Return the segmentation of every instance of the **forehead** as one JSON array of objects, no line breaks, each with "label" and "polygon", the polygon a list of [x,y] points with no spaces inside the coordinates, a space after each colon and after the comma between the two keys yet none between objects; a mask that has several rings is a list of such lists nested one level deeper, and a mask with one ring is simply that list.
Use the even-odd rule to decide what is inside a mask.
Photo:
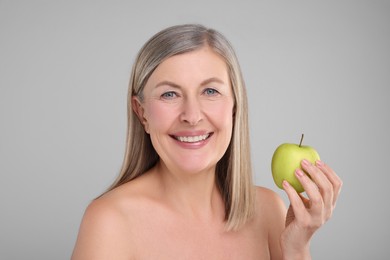
[{"label": "forehead", "polygon": [[193,51],[173,56],[166,59],[157,67],[150,77],[147,84],[155,84],[162,80],[170,80],[178,83],[192,81],[195,83],[197,81],[203,81],[208,78],[218,78],[227,84],[230,83],[227,64],[223,58],[209,47],[203,47],[203,48]]}]

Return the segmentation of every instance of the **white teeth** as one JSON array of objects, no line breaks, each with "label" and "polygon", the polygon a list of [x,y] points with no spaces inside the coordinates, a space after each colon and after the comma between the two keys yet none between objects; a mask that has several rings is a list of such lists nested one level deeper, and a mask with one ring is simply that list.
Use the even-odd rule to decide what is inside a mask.
[{"label": "white teeth", "polygon": [[207,135],[193,136],[176,136],[176,139],[182,142],[192,143],[202,141],[208,138],[209,136],[209,134],[205,134]]}]

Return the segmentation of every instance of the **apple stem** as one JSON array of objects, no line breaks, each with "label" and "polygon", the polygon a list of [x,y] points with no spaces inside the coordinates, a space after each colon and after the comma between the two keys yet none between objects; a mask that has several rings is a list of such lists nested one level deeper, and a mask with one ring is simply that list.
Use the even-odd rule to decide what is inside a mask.
[{"label": "apple stem", "polygon": [[303,140],[304,136],[303,132],[301,138],[299,145],[299,147],[301,147]]}]

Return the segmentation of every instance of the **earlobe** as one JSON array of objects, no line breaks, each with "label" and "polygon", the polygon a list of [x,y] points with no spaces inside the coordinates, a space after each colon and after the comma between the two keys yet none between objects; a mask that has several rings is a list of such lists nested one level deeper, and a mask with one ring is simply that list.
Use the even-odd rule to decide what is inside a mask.
[{"label": "earlobe", "polygon": [[141,102],[138,97],[134,96],[132,98],[132,108],[134,112],[137,116],[141,124],[144,126],[145,132],[149,133],[149,129],[147,120],[144,115],[144,109]]}]

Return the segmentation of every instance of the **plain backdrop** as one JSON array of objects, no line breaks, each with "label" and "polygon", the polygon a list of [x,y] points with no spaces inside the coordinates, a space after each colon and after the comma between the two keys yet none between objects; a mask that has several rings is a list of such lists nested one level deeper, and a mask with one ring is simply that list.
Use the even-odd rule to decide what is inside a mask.
[{"label": "plain backdrop", "polygon": [[251,145],[256,184],[275,190],[288,203],[287,196],[274,185],[271,175],[270,164],[273,152],[278,145],[285,142],[298,143],[301,133],[305,133],[304,143],[316,148],[324,161],[331,165],[344,181],[344,187],[332,219],[314,236],[312,243],[312,259],[385,259],[390,253],[389,245],[390,237],[389,170],[390,122],[390,1],[215,1],[209,0],[185,1],[177,0],[151,1],[23,1],[0,0],[0,259],[70,259],[82,216],[87,204],[110,185],[119,172],[125,147],[127,86],[131,68],[136,54],[144,42],[156,32],[168,26],[186,23],[200,23],[219,30],[231,41],[239,57],[249,94]]}]

